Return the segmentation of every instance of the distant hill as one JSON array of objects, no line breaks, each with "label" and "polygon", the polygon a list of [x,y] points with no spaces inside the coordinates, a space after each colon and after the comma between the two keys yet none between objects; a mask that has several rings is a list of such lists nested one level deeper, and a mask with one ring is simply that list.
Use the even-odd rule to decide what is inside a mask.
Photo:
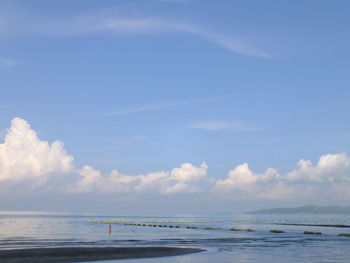
[{"label": "distant hill", "polygon": [[251,214],[282,214],[301,213],[322,214],[350,214],[350,206],[346,207],[332,206],[324,206],[308,205],[306,206],[290,208],[282,208],[264,209],[248,212],[246,213]]}]

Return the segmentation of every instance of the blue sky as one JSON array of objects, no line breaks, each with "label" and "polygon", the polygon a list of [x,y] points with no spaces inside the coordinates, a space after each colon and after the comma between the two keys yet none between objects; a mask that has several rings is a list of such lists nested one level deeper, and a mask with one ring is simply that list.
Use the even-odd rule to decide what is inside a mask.
[{"label": "blue sky", "polygon": [[[243,1],[167,0],[109,1],[105,0],[63,1],[13,1],[0,1],[0,130],[4,142],[13,118],[18,117],[28,122],[40,140],[51,142],[58,140],[64,143],[65,152],[74,157],[74,167],[79,170],[87,164],[107,176],[113,169],[132,176],[170,170],[187,162],[198,168],[204,162],[209,166],[205,174],[213,180],[224,180],[234,168],[246,162],[257,175],[272,167],[285,175],[297,169],[296,163],[301,159],[311,160],[315,167],[321,156],[348,153],[350,148],[349,103],[350,94],[348,73],[350,53],[349,16],[350,3],[346,1]],[[279,204],[287,205],[302,203],[289,197]],[[259,197],[241,199],[254,207]],[[349,197],[340,197],[329,202],[342,205]],[[316,191],[304,200],[312,202],[318,200]],[[349,172],[347,164],[339,170]],[[335,188],[331,183],[320,188]],[[270,198],[267,206],[277,203]],[[80,171],[68,171],[72,176]],[[3,159],[2,167],[8,167]]]}]

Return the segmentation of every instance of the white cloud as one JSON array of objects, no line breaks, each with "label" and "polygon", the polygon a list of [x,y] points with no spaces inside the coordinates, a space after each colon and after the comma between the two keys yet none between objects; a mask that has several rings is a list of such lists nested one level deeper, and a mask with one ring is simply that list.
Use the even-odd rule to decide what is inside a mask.
[{"label": "white cloud", "polygon": [[26,62],[22,61],[9,58],[0,58],[0,67],[14,67],[23,65],[27,64]]},{"label": "white cloud", "polygon": [[279,178],[280,176],[277,170],[271,168],[267,169],[264,173],[259,174],[252,172],[247,163],[239,165],[228,173],[228,178],[222,180],[218,180],[217,183],[218,186],[228,186],[236,188],[240,188],[251,185],[258,184],[267,184]]},{"label": "white cloud", "polygon": [[322,183],[331,182],[346,181],[350,182],[350,157],[345,153],[341,153],[339,154],[329,154],[321,156],[317,164],[314,166],[311,161],[303,159],[298,162],[298,169],[287,174],[286,179],[291,182],[305,182]]},{"label": "white cloud", "polygon": [[187,100],[171,102],[154,104],[137,107],[123,110],[109,112],[102,115],[104,116],[114,116],[130,114],[143,112],[159,110],[178,106],[197,103],[216,100],[223,99],[223,97],[213,97],[209,98],[199,98]]},{"label": "white cloud", "polygon": [[226,49],[240,54],[257,57],[264,58],[273,58],[272,54],[267,53],[259,50],[255,48],[250,44],[243,40],[233,36],[233,35],[215,32],[189,23],[185,24],[186,23],[174,23],[169,27],[183,32],[192,34],[207,40],[216,44]]},{"label": "white cloud", "polygon": [[222,121],[202,121],[200,122],[196,122],[190,125],[189,127],[191,128],[207,130],[215,131],[219,130],[236,131],[253,131],[261,129],[261,128],[250,124],[245,122]]},{"label": "white cloud", "polygon": [[337,189],[343,189],[343,187],[350,187],[350,157],[344,153],[338,154],[329,154],[321,156],[317,164],[313,165],[311,161],[307,160],[299,160],[297,169],[291,172],[283,174],[279,173],[276,169],[270,168],[262,173],[256,173],[252,171],[246,163],[238,166],[229,172],[227,178],[222,180],[218,180],[215,185],[214,190],[228,196],[237,197],[237,194],[246,198],[281,199],[282,198],[297,198],[314,195],[314,196],[335,193]]},{"label": "white cloud", "polygon": [[35,131],[31,129],[30,125],[24,120],[20,118],[14,118],[6,136],[3,144],[0,144],[0,181],[18,181],[30,179],[35,179],[44,180],[48,175],[56,173],[69,173],[72,169],[72,165],[73,157],[67,154],[63,147],[63,143],[56,141],[51,144],[45,141],[41,141],[38,137]]},{"label": "white cloud", "polygon": [[191,2],[191,0],[161,0],[161,2],[170,3],[176,3],[183,4],[187,4]]},{"label": "white cloud", "polygon": [[3,21],[0,21],[0,33],[3,37],[8,35],[12,36],[17,35],[23,36],[32,35],[44,35],[52,37],[64,37],[103,33],[111,33],[117,35],[123,35],[132,34],[136,35],[155,34],[183,33],[199,37],[231,51],[245,55],[264,58],[268,58],[272,55],[259,50],[246,41],[234,36],[234,34],[218,33],[218,30],[214,31],[198,25],[180,20],[161,17],[142,15],[129,15],[136,12],[129,12],[116,7],[112,8],[104,9],[69,17],[53,18],[44,18],[37,14],[34,17],[23,13],[19,14],[14,11],[12,16],[3,17]]},{"label": "white cloud", "polygon": [[119,10],[115,9],[118,12],[110,12],[96,13],[90,16],[79,16],[79,24],[72,23],[73,26],[78,25],[75,30],[76,34],[86,33],[107,32],[111,32],[115,34],[141,34],[179,32],[190,34],[200,37],[216,44],[231,51],[242,54],[256,57],[267,58],[271,57],[271,55],[257,50],[243,41],[228,34],[213,32],[202,27],[188,22],[179,21],[161,18],[159,17],[132,17],[118,14]]},{"label": "white cloud", "polygon": [[254,199],[259,198],[273,199],[273,198],[279,190],[277,189],[284,189],[282,192],[285,194],[285,186],[280,183],[280,175],[276,169],[270,168],[262,173],[255,173],[252,171],[247,163],[239,165],[229,172],[227,178],[222,180],[217,180],[215,185],[214,190],[224,197],[235,198],[240,197],[241,199],[250,198]]},{"label": "white cloud", "polygon": [[183,163],[180,167],[176,168],[169,172],[167,171],[163,171],[141,175],[134,176],[121,174],[121,173],[115,170],[108,174],[103,176],[100,172],[89,166],[84,166],[80,173],[80,179],[75,184],[68,186],[68,191],[79,193],[83,192],[96,191],[104,193],[159,193],[164,194],[187,193],[197,192],[201,190],[201,185],[207,182],[208,178],[206,177],[208,166],[204,163],[197,167],[189,163]]},{"label": "white cloud", "polygon": [[[196,193],[214,198],[236,200],[297,200],[317,200],[322,197],[326,200],[332,199],[337,200],[343,200],[350,197],[349,191],[350,183],[350,157],[345,153],[322,155],[314,166],[310,160],[300,160],[296,169],[286,173],[281,173],[276,169],[270,168],[261,173],[255,173],[246,162],[237,166],[229,172],[226,178],[216,179],[208,176],[208,165],[204,162],[198,166],[188,163],[184,163],[171,170],[138,175],[128,175],[115,170],[107,174],[87,165],[78,170],[73,168],[73,158],[65,151],[61,142],[57,141],[50,144],[39,139],[36,133],[24,119],[14,118],[2,144],[0,144],[0,175],[1,189],[9,192],[15,188],[25,191],[35,191],[38,185],[47,192],[52,191],[64,193],[84,193],[125,194],[135,196],[146,194],[151,195],[163,195],[187,193]],[[67,173],[71,175],[68,179],[60,176]]]}]

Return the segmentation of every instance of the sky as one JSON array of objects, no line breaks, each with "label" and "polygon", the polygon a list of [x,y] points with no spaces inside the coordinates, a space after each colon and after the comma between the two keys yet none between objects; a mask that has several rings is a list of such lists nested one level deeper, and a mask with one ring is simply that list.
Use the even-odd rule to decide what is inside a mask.
[{"label": "sky", "polygon": [[350,200],[350,144],[349,103],[350,33],[349,0],[302,0],[250,0],[118,0],[34,1],[0,0],[0,210],[26,210],[90,212],[130,214],[171,214],[232,213],[262,208],[311,204],[324,205],[348,205]]}]

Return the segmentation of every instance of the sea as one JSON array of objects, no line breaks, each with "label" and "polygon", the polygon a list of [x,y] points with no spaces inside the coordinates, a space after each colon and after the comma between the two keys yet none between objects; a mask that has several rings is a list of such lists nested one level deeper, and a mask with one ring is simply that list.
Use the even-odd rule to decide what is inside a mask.
[{"label": "sea", "polygon": [[[161,246],[203,248],[204,252],[180,256],[142,259],[134,259],[99,261],[107,263],[118,262],[138,263],[143,262],[191,263],[228,262],[260,262],[264,263],[279,262],[350,262],[350,237],[338,235],[342,233],[350,233],[350,215],[281,214],[266,214],[262,215],[250,214],[236,214],[228,216],[183,216],[161,217],[157,216],[89,215],[77,215],[36,212],[14,212],[2,211],[0,215],[0,250],[31,248],[54,247],[77,247]],[[304,231],[322,232],[322,235],[304,234]],[[283,230],[285,233],[272,233],[271,229]],[[108,231],[110,223],[113,231]],[[231,227],[240,231],[231,231]]]}]

